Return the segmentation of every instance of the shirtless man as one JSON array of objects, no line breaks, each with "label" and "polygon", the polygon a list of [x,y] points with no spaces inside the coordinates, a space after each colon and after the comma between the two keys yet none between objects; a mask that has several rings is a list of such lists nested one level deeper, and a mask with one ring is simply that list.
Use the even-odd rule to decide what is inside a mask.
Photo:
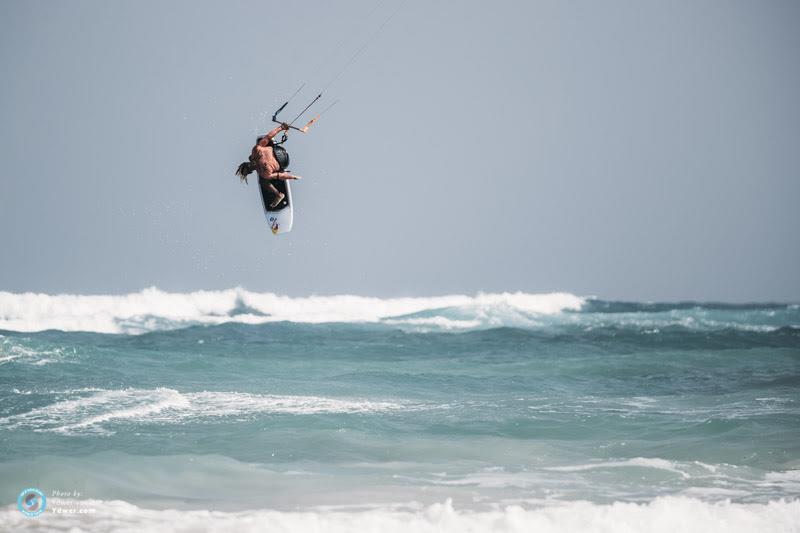
[{"label": "shirtless man", "polygon": [[269,208],[275,208],[285,198],[285,194],[279,191],[271,181],[280,179],[287,180],[296,180],[301,178],[288,172],[281,171],[281,166],[274,154],[272,139],[282,131],[286,131],[290,128],[285,122],[257,140],[257,144],[253,148],[248,162],[244,162],[239,165],[236,174],[247,184],[247,176],[255,170],[260,178],[265,180],[268,188],[272,191],[275,197]]}]

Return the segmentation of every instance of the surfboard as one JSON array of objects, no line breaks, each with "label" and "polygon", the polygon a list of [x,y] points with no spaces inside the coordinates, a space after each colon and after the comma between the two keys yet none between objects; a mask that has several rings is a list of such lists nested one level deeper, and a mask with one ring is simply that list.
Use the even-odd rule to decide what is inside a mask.
[{"label": "surfboard", "polygon": [[267,221],[273,234],[275,235],[287,233],[291,230],[293,222],[293,209],[291,193],[291,189],[288,181],[284,180],[272,180],[272,183],[277,189],[285,194],[285,198],[275,207],[271,209],[270,205],[274,200],[274,195],[268,187],[268,182],[259,178],[259,183],[264,210]]}]

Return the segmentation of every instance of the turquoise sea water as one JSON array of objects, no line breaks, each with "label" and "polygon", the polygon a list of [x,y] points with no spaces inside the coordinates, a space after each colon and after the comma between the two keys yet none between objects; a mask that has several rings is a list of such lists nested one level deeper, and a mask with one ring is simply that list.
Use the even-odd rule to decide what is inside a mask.
[{"label": "turquoise sea water", "polygon": [[[268,520],[286,530],[304,530],[302,519],[330,520],[325,529],[366,527],[357,521],[373,517],[379,529],[527,530],[546,516],[551,530],[597,530],[603,519],[622,524],[643,513],[642,523],[669,516],[718,515],[718,522],[698,522],[698,528],[749,525],[745,530],[798,531],[800,518],[800,308],[796,305],[644,304],[583,299],[569,295],[494,295],[386,300],[340,296],[288,299],[238,290],[177,295],[154,290],[116,297],[51,297],[0,293],[0,503],[7,506],[0,519],[19,528],[107,530],[99,517],[125,516],[124,527],[159,530],[166,522],[226,529],[237,519]],[[86,516],[24,518],[16,508],[17,495],[25,487],[81,493],[77,499],[96,510]],[[218,517],[198,519],[198,511],[221,511]]]}]

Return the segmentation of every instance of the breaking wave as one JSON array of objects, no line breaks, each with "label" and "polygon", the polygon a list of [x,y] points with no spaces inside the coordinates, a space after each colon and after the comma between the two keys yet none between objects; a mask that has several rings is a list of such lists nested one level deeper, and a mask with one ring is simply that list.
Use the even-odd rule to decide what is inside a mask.
[{"label": "breaking wave", "polygon": [[[0,419],[0,429],[28,429],[39,432],[44,431],[72,435],[89,433],[110,435],[114,433],[108,426],[118,423],[148,424],[211,420],[220,418],[233,419],[245,419],[261,414],[283,414],[300,415],[341,413],[342,414],[383,412],[402,409],[406,406],[397,402],[331,398],[315,396],[275,395],[208,391],[183,393],[173,389],[161,387],[156,389],[134,389],[109,390],[86,388],[57,394],[69,398],[22,413]],[[16,394],[27,394],[17,390]]]},{"label": "breaking wave", "polygon": [[280,322],[308,324],[338,323],[382,325],[414,332],[441,332],[504,328],[517,328],[533,330],[568,328],[577,331],[589,332],[604,328],[621,329],[647,334],[665,333],[676,328],[682,332],[727,330],[744,333],[770,333],[782,330],[791,335],[800,330],[800,306],[789,304],[644,303],[603,301],[564,293],[532,294],[519,292],[427,297],[383,298],[348,295],[293,297],[247,291],[241,288],[185,293],[169,293],[153,287],[139,292],[123,295],[56,295],[0,292],[0,331],[33,332],[49,330],[76,331],[115,334],[137,334],[202,325],[210,326],[232,323],[253,325]]},{"label": "breaking wave", "polygon": [[250,324],[284,321],[303,323],[385,323],[389,325],[439,329],[459,329],[515,325],[524,326],[534,324],[537,317],[581,308],[586,299],[568,293],[536,294],[512,293],[403,298],[378,298],[347,295],[329,296],[290,297],[267,293],[256,293],[239,288],[216,291],[199,291],[188,293],[168,293],[153,287],[140,292],[123,295],[56,295],[0,292],[0,329],[21,332],[52,330],[135,334],[158,330],[180,328],[195,325],[214,325],[231,322]]},{"label": "breaking wave", "polygon": [[617,531],[671,533],[676,531],[709,533],[718,532],[728,533],[762,531],[776,533],[797,531],[800,520],[800,500],[777,500],[764,504],[710,503],[687,497],[660,497],[645,503],[616,503],[604,505],[581,502],[562,503],[533,509],[518,505],[502,506],[492,511],[474,511],[455,508],[450,500],[427,506],[414,503],[396,506],[378,506],[362,505],[357,511],[347,507],[289,512],[273,510],[255,510],[232,512],[201,510],[160,510],[144,509],[123,501],[77,500],[85,514],[60,514],[48,512],[34,520],[27,518],[12,505],[0,510],[0,520],[16,531],[40,530],[57,531],[129,531],[146,532],[163,530],[254,532],[263,531],[266,523],[275,532],[302,531],[348,532],[353,531],[407,532],[539,532],[543,533]]}]

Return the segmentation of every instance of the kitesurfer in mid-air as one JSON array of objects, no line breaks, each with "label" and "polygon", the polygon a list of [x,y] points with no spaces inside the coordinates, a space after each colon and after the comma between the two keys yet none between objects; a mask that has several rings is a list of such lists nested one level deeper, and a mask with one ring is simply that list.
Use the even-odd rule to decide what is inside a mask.
[{"label": "kitesurfer in mid-air", "polygon": [[[285,122],[263,136],[257,138],[257,142],[253,148],[249,157],[249,161],[240,164],[236,173],[243,182],[247,183],[247,176],[255,170],[261,180],[265,180],[267,186],[275,196],[270,208],[276,207],[285,198],[285,194],[279,191],[271,181],[276,180],[297,180],[301,177],[284,171],[286,163],[282,165],[276,157],[275,149],[276,145],[273,142],[273,138],[282,131],[288,131],[290,127]],[[284,155],[286,151],[279,147]]]}]

